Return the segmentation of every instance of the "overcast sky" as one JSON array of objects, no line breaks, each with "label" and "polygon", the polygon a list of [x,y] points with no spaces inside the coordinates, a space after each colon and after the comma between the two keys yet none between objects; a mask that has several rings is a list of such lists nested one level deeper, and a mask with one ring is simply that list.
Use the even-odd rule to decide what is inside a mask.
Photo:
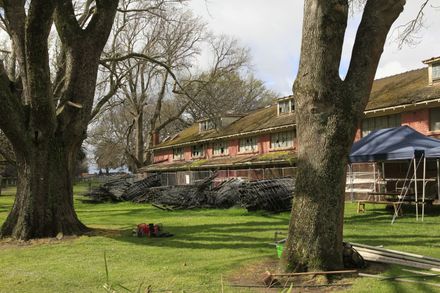
[{"label": "overcast sky", "polygon": [[[303,0],[192,0],[189,5],[196,15],[203,17],[212,31],[218,34],[222,33],[233,36],[240,40],[243,45],[250,48],[252,56],[252,60],[257,77],[265,81],[267,87],[277,91],[283,95],[291,94],[291,88],[297,72],[301,42],[301,33],[303,9]],[[391,34],[395,29],[391,29],[377,73],[377,78],[395,74],[409,70],[424,67],[421,61],[435,56],[440,56],[440,8],[429,7],[425,12],[425,26],[418,35],[419,43],[413,46],[408,46],[398,49],[398,45],[395,40],[396,34]],[[341,74],[344,75],[350,59],[351,51],[360,16],[355,14],[350,19],[345,40],[343,60],[341,66]],[[393,27],[401,25],[414,18],[422,1],[418,0],[407,0],[406,8]],[[440,7],[440,0],[432,0],[433,5]]]}]

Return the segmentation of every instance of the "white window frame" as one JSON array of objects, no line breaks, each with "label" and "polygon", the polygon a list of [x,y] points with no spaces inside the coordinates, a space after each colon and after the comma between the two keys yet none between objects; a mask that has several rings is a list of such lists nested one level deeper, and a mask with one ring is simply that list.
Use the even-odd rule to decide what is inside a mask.
[{"label": "white window frame", "polygon": [[431,108],[429,114],[429,130],[432,131],[440,131],[440,119],[438,119],[434,120],[434,115],[440,115],[440,108]]},{"label": "white window frame", "polygon": [[273,133],[271,136],[271,149],[275,150],[280,149],[285,149],[292,148],[293,146],[294,135],[293,131],[285,131],[287,132],[283,132]]},{"label": "white window frame", "polygon": [[239,144],[238,153],[253,153],[258,151],[258,142],[257,137],[246,137],[239,140]]},{"label": "white window frame", "polygon": [[200,124],[200,130],[201,132],[206,131],[213,129],[214,129],[214,123],[210,120],[204,120],[206,121],[201,121]]},{"label": "white window frame", "polygon": [[184,148],[182,147],[176,147],[178,148],[173,148],[173,160],[184,160]]},{"label": "white window frame", "polygon": [[[198,144],[196,145],[192,145],[191,148],[191,158],[199,158],[204,157],[205,150],[204,149],[204,145],[202,144]],[[195,149],[198,148],[198,150]],[[194,153],[196,152],[197,154]]]},{"label": "white window frame", "polygon": [[432,64],[432,79],[433,81],[440,80],[440,63],[435,63],[437,64]]},{"label": "white window frame", "polygon": [[[221,141],[219,142],[215,142],[213,145],[213,156],[224,156],[229,154],[228,146],[228,142],[226,141]],[[222,151],[223,149],[223,153]]]},{"label": "white window frame", "polygon": [[[362,137],[364,137],[370,133],[375,130],[393,127],[396,127],[401,126],[401,115],[402,114],[399,113],[395,114],[387,115],[385,116],[381,116],[366,118],[362,121],[361,131]],[[381,123],[385,125],[380,125]]]},{"label": "white window frame", "polygon": [[278,113],[278,115],[284,115],[295,112],[294,111],[294,103],[293,99],[287,99],[289,100],[284,100],[278,101],[277,109]]}]

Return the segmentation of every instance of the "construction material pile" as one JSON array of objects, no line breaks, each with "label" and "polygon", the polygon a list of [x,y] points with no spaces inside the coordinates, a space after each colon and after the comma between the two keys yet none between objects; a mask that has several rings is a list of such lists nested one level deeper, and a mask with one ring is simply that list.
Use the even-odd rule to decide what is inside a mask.
[{"label": "construction material pile", "polygon": [[213,200],[213,205],[219,208],[228,208],[232,207],[236,205],[240,202],[240,193],[239,191],[244,182],[242,178],[232,178],[222,182],[213,188],[211,189],[209,198]]},{"label": "construction material pile", "polygon": [[152,187],[156,187],[161,185],[160,175],[152,175],[150,176],[149,176],[144,179],[133,182],[125,191],[121,196],[121,199],[128,201],[134,201],[135,199],[144,195],[146,190],[147,190]]},{"label": "construction material pile", "polygon": [[90,198],[89,202],[114,202],[126,200],[131,200],[143,194],[144,190],[148,189],[149,187],[158,186],[160,185],[160,178],[156,175],[150,176],[142,180],[134,181],[133,176],[126,175],[126,176],[119,177],[110,180],[101,186],[93,189],[84,195]]},{"label": "construction material pile", "polygon": [[153,195],[150,202],[157,206],[162,206],[174,210],[179,209],[183,209],[206,208],[215,207],[213,204],[214,200],[210,197],[213,195],[209,192],[212,182],[216,175],[214,175],[200,181],[193,185],[170,186],[166,189],[160,189],[155,190],[158,194]]},{"label": "construction material pile", "polygon": [[278,212],[290,210],[292,197],[294,186],[294,180],[291,178],[258,180],[247,182],[240,178],[231,178],[216,184],[215,180],[218,175],[215,173],[210,176],[191,185],[161,186],[160,175],[153,175],[141,180],[134,181],[132,177],[127,176],[114,179],[97,188],[86,194],[92,202],[123,201],[131,201],[137,203],[150,203],[159,208],[169,210],[203,208],[229,208],[235,206],[241,206],[250,211],[261,210],[273,212]]},{"label": "construction material pile", "polygon": [[291,178],[284,178],[282,179],[276,179],[260,180],[245,182],[239,187],[240,197],[240,204],[249,211],[262,210],[274,212],[279,212],[291,210],[294,187],[294,180]]}]

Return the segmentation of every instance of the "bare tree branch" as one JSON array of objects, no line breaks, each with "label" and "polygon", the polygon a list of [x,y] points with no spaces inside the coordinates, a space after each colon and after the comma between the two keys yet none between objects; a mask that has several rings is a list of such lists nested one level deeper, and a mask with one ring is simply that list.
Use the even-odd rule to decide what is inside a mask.
[{"label": "bare tree branch", "polygon": [[424,11],[427,5],[430,1],[431,0],[424,0],[421,5],[415,18],[405,24],[399,26],[395,29],[398,31],[398,38],[399,42],[398,46],[400,49],[406,44],[414,44],[415,42],[415,36],[420,30],[423,26],[424,15]]}]

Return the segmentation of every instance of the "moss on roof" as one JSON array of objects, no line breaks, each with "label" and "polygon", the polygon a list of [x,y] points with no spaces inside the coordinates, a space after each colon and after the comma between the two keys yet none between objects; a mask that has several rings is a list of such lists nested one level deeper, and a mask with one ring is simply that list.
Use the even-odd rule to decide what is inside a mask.
[{"label": "moss on roof", "polygon": [[270,128],[286,126],[293,126],[295,123],[295,119],[294,114],[277,116],[277,105],[272,106],[256,110],[237,120],[222,129],[199,132],[199,124],[195,123],[190,127],[185,129],[176,135],[174,139],[163,142],[154,147],[156,148],[160,148],[168,146],[183,144],[203,140],[213,140],[224,136],[237,135],[255,131],[263,131]]},{"label": "moss on roof", "polygon": [[[440,85],[436,85],[432,86],[428,85],[428,68],[424,68],[410,71],[384,78],[376,80],[374,82],[371,94],[366,110],[370,110],[413,103],[433,99],[440,98]],[[212,130],[203,132],[199,132],[199,124],[196,123],[177,134],[173,139],[163,142],[154,148],[161,148],[169,146],[184,144],[189,144],[193,142],[208,140],[214,140],[225,136],[240,135],[251,135],[250,132],[254,132],[263,131],[274,127],[291,126],[295,126],[295,114],[277,116],[277,105],[272,106],[256,110],[242,117],[226,127],[219,130]]]},{"label": "moss on roof", "polygon": [[276,152],[271,152],[266,154],[256,155],[240,155],[232,157],[216,157],[209,159],[203,159],[188,161],[181,161],[169,163],[168,162],[155,164],[142,168],[139,172],[149,172],[167,170],[197,170],[199,169],[229,167],[227,168],[244,167],[248,167],[258,165],[279,165],[280,163],[283,165],[293,166],[296,162],[296,153],[292,151],[280,151]]},{"label": "moss on roof", "polygon": [[413,103],[431,99],[440,98],[440,86],[436,85],[432,86],[428,84],[428,68],[423,68],[421,69],[413,70],[381,79],[375,80],[366,110],[370,110],[375,109]]}]

